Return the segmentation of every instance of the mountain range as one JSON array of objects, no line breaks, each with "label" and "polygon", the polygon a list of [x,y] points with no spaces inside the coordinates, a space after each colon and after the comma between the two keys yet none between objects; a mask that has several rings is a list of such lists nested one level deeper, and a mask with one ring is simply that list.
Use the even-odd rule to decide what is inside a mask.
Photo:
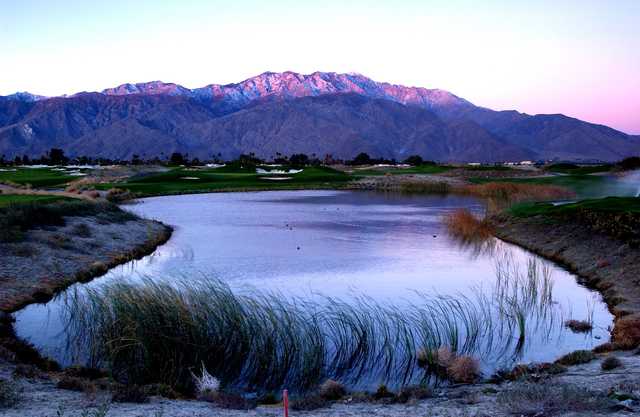
[{"label": "mountain range", "polygon": [[32,157],[42,156],[51,148],[61,148],[69,155],[129,159],[135,154],[145,158],[166,157],[175,151],[208,160],[219,155],[226,160],[251,151],[262,158],[271,158],[277,154],[306,153],[347,159],[363,151],[374,157],[403,159],[415,153],[430,161],[487,162],[533,160],[595,160],[612,161],[640,153],[640,136],[632,136],[602,125],[593,124],[559,114],[529,115],[515,111],[497,111],[477,106],[447,91],[376,82],[362,75],[321,72],[305,75],[292,72],[277,73],[267,72],[238,83],[223,85],[212,84],[201,88],[189,89],[173,83],[153,82],[121,85],[98,92],[84,92],[64,97],[44,97],[22,92],[0,98],[0,153],[9,158],[25,155]]}]

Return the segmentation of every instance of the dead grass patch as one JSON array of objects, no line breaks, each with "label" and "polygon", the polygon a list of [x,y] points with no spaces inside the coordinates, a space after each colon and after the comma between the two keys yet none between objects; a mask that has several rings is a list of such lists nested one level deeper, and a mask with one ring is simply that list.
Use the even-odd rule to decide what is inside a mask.
[{"label": "dead grass patch", "polygon": [[589,332],[594,328],[591,322],[583,320],[572,320],[574,319],[565,321],[565,326],[571,330],[575,333],[587,333]]},{"label": "dead grass patch", "polygon": [[531,201],[547,201],[552,200],[567,199],[575,197],[575,193],[567,188],[558,186],[550,185],[529,184],[502,182],[491,182],[489,183],[465,186],[458,189],[459,193],[473,195],[478,197],[496,199],[512,203]]},{"label": "dead grass patch", "polygon": [[640,345],[640,313],[619,318],[616,322],[612,334],[612,338],[617,348],[621,349],[630,350]]},{"label": "dead grass patch", "polygon": [[459,209],[445,217],[445,222],[448,232],[451,236],[464,242],[472,242],[485,241],[493,236],[493,228],[485,221],[479,219],[468,210],[464,209]]}]

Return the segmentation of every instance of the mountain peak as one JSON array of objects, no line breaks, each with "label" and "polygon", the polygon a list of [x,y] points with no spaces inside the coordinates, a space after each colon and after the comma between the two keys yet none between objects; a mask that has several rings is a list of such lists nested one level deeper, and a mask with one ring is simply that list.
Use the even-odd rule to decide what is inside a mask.
[{"label": "mountain peak", "polygon": [[17,100],[25,102],[34,102],[42,100],[48,98],[40,95],[36,95],[25,91],[26,92],[17,92],[13,94],[6,96],[6,98]]}]

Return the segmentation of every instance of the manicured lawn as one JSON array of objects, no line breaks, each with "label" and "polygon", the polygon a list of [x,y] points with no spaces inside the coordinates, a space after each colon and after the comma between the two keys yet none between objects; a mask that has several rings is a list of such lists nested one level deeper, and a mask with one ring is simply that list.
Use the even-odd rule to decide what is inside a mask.
[{"label": "manicured lawn", "polygon": [[7,181],[23,185],[30,184],[34,187],[46,187],[63,185],[79,177],[67,175],[64,171],[56,171],[49,168],[18,168],[14,171],[10,168],[1,168],[4,170],[0,170],[0,182]]},{"label": "manicured lawn", "polygon": [[436,174],[448,171],[453,168],[448,166],[434,165],[427,164],[427,165],[414,166],[406,168],[400,168],[392,167],[376,169],[372,169],[354,170],[353,175],[356,176],[370,176],[385,175],[387,172],[393,175],[410,174]]},{"label": "manicured lawn", "polygon": [[[102,189],[117,188],[126,189],[134,193],[144,196],[225,190],[256,189],[282,189],[323,187],[328,188],[336,187],[352,179],[352,177],[342,172],[324,167],[306,167],[302,172],[294,174],[277,174],[257,175],[254,168],[223,167],[212,169],[197,169],[177,168],[167,172],[138,178],[132,178],[122,183],[102,184],[98,187]],[[284,178],[279,180],[273,180],[263,179],[266,177],[273,177]]]},{"label": "manicured lawn", "polygon": [[568,204],[556,205],[548,203],[525,203],[516,205],[510,209],[510,213],[518,217],[528,217],[538,215],[566,215],[574,213],[578,210],[586,210],[598,212],[615,213],[640,213],[640,198],[634,197],[607,197],[600,199],[590,199]]},{"label": "manicured lawn", "polygon": [[0,207],[4,207],[12,204],[27,203],[31,202],[48,203],[66,200],[72,200],[66,197],[57,196],[35,195],[26,195],[4,194],[0,194]]},{"label": "manicured lawn", "polygon": [[589,174],[607,172],[611,171],[615,166],[611,164],[596,165],[592,165],[580,166],[572,164],[565,164],[561,163],[559,164],[554,164],[546,167],[545,169],[550,172],[561,173],[573,175],[585,175]]}]

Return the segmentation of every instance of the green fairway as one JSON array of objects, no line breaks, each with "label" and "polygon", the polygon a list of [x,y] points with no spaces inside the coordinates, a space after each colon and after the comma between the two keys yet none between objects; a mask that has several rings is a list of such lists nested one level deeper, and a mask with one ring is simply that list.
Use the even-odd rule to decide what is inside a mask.
[{"label": "green fairway", "polygon": [[544,169],[550,172],[567,174],[574,175],[585,175],[590,174],[607,172],[611,171],[615,166],[611,164],[593,165],[582,166],[566,163],[560,163],[548,166]]},{"label": "green fairway", "polygon": [[452,167],[440,165],[425,164],[425,165],[414,166],[406,168],[391,167],[378,169],[365,169],[359,170],[357,169],[353,171],[353,176],[375,176],[384,175],[388,173],[392,175],[415,174],[436,174],[448,171],[453,168]]},{"label": "green fairway", "polygon": [[[242,168],[231,166],[227,167],[200,169],[177,168],[167,172],[138,178],[132,178],[125,182],[108,184],[101,184],[98,188],[102,189],[117,188],[125,189],[141,196],[145,196],[228,190],[256,190],[314,188],[335,188],[352,179],[352,177],[342,172],[324,167],[305,167],[302,172],[291,174],[266,174],[258,175],[253,167],[249,168]],[[288,168],[276,168],[285,170]]]},{"label": "green fairway", "polygon": [[568,215],[574,213],[579,210],[585,210],[597,212],[616,213],[640,213],[640,198],[634,197],[607,197],[600,199],[590,199],[568,204],[556,205],[549,203],[526,203],[515,205],[510,209],[510,213],[518,217],[528,217],[538,215]]},{"label": "green fairway", "polygon": [[50,203],[65,200],[72,200],[68,198],[60,196],[36,195],[28,195],[6,194],[0,194],[0,207],[4,207],[13,204],[28,203],[32,202],[45,203]]},{"label": "green fairway", "polygon": [[51,168],[19,168],[3,168],[0,172],[0,182],[10,182],[22,185],[30,184],[34,187],[46,187],[63,185],[79,177],[67,175],[64,171],[58,171]]}]

